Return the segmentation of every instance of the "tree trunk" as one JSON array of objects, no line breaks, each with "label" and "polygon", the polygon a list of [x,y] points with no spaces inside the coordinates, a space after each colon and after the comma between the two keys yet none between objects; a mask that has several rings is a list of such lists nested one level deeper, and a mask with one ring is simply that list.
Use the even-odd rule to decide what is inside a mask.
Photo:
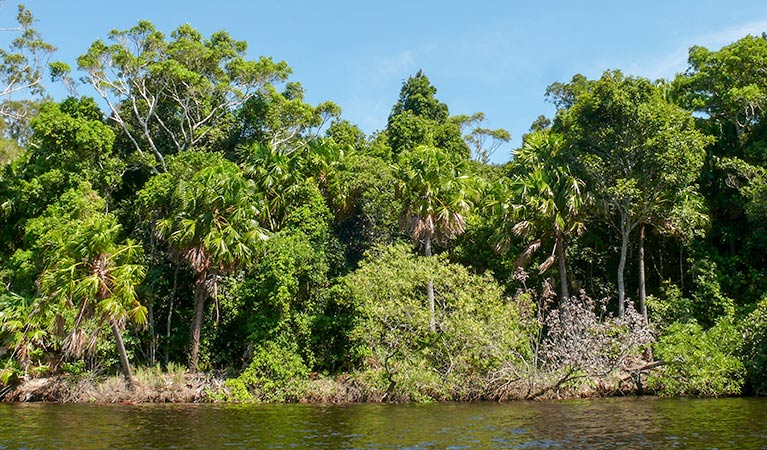
[{"label": "tree trunk", "polygon": [[640,311],[646,323],[647,323],[648,319],[646,304],[646,287],[645,272],[644,249],[645,226],[643,223],[640,228],[639,251],[639,303]]},{"label": "tree trunk", "polygon": [[131,370],[126,350],[122,338],[120,329],[116,321],[112,320],[110,322],[112,330],[116,343],[121,365],[121,370],[128,388],[132,390],[132,383]]},{"label": "tree trunk", "polygon": [[624,274],[627,255],[629,232],[627,213],[623,212],[621,214],[621,251],[617,274],[618,290],[618,313],[619,317],[623,317],[625,312],[625,289]]},{"label": "tree trunk", "polygon": [[562,301],[569,298],[568,283],[566,269],[566,262],[564,238],[561,233],[557,233],[555,243],[557,250],[558,263],[560,278],[560,296]]},{"label": "tree trunk", "polygon": [[169,362],[170,348],[170,341],[172,325],[172,318],[174,306],[174,302],[177,289],[178,274],[179,268],[178,262],[176,264],[174,270],[172,291],[171,289],[169,308],[167,317],[166,328],[165,357],[165,364],[167,368]]},{"label": "tree trunk", "polygon": [[[431,273],[429,279],[427,286],[428,305],[430,314],[430,332],[436,332],[435,308],[434,295],[434,287],[433,276]],[[425,242],[425,255],[430,258],[432,254],[431,241],[431,234],[427,232]]]},{"label": "tree trunk", "polygon": [[150,335],[151,339],[150,343],[149,354],[150,365],[154,367],[156,364],[157,337],[155,327],[154,306],[153,302],[148,305],[149,323]]},{"label": "tree trunk", "polygon": [[680,244],[679,260],[680,278],[680,288],[683,293],[684,291],[684,274],[683,253],[683,247],[681,243]]},{"label": "tree trunk", "polygon": [[191,342],[189,366],[191,370],[196,372],[198,370],[200,341],[206,296],[205,287],[205,281],[207,277],[207,272],[201,272],[197,277],[195,284],[195,301],[194,316],[191,331]]}]

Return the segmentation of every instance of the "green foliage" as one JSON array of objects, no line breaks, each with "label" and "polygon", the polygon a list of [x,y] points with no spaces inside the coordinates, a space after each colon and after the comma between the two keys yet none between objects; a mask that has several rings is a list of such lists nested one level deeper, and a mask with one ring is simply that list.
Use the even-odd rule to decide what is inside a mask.
[{"label": "green foliage", "polygon": [[89,302],[95,302],[98,310],[111,320],[120,321],[129,316],[141,324],[146,323],[146,310],[137,300],[135,289],[143,280],[146,268],[141,264],[142,248],[130,241],[120,243],[121,227],[114,217],[99,210],[103,202],[86,182],[76,191],[67,191],[60,201],[48,208],[45,214],[30,221],[27,227],[27,237],[33,244],[33,250],[37,251],[44,271],[40,279],[40,289],[51,301],[77,305],[85,311]]},{"label": "green foliage", "polygon": [[[357,311],[357,321],[351,335],[354,345],[352,352],[363,369],[380,373],[389,383],[387,394],[403,399],[429,397],[437,399],[477,398],[483,396],[484,381],[490,372],[527,351],[527,343],[516,306],[503,296],[502,289],[488,276],[471,275],[463,266],[447,263],[443,257],[424,258],[412,255],[405,245],[378,248],[372,251],[356,271],[344,277],[334,291],[340,304]],[[430,331],[430,314],[425,302],[425,290],[429,277],[433,277],[437,308],[435,332]]]},{"label": "green foliage", "polygon": [[[606,71],[599,80],[574,79],[573,85],[555,87],[566,99],[557,114],[552,130],[562,133],[567,143],[563,158],[575,162],[598,207],[594,212],[620,234],[620,258],[617,271],[619,316],[623,314],[626,296],[625,275],[629,243],[636,229],[640,233],[639,245],[644,255],[644,228],[654,227],[661,231],[673,230],[680,222],[688,226],[705,222],[697,219],[701,212],[693,210],[690,206],[703,204],[688,201],[697,195],[697,180],[702,170],[706,154],[704,149],[714,140],[696,128],[694,119],[690,112],[668,101],[661,88],[647,79],[625,76],[619,71]],[[643,258],[639,273],[639,307],[644,312],[645,273]],[[682,211],[694,214],[695,218],[681,220],[678,216]]]},{"label": "green foliage", "polygon": [[560,257],[561,297],[569,297],[565,271],[565,249],[567,241],[584,232],[584,213],[590,197],[584,190],[584,182],[573,175],[570,167],[559,165],[559,158],[563,143],[562,137],[548,130],[527,134],[522,148],[515,153],[515,160],[508,166],[513,178],[503,178],[492,185],[483,205],[496,229],[489,241],[497,252],[506,252],[518,236],[525,237],[526,244],[518,259],[519,266],[526,264],[534,253],[545,242],[553,244],[551,254],[539,267],[539,272],[543,273]]},{"label": "green foliage", "polygon": [[402,227],[416,242],[427,241],[443,242],[464,231],[466,213],[471,209],[476,193],[470,177],[467,173],[465,161],[434,147],[419,147],[401,155],[398,162],[397,175],[399,180],[398,193],[404,208],[400,218]]},{"label": "green foliage", "polygon": [[[43,98],[45,91],[42,81],[45,68],[45,64],[56,48],[43,40],[42,36],[33,26],[35,20],[32,12],[23,5],[18,5],[16,20],[18,24],[17,28],[7,30],[16,32],[8,48],[0,48],[0,117],[6,122],[18,122],[14,125],[23,129],[26,124],[25,120],[34,109],[35,102],[28,99],[33,98]],[[24,100],[14,100],[14,95],[16,99],[20,97]]]},{"label": "green foliage", "polygon": [[167,169],[164,156],[196,147],[215,147],[226,133],[232,110],[242,105],[273,82],[284,81],[291,71],[285,62],[274,63],[270,58],[262,57],[257,60],[246,60],[247,42],[235,40],[225,31],[215,32],[207,39],[189,25],[182,25],[171,33],[169,40],[149,21],[141,21],[127,30],[114,30],[109,33],[110,45],[101,40],[94,41],[87,52],[78,58],[78,67],[87,73],[87,80],[107,103],[113,119],[121,128],[136,152],[152,154],[163,172]]},{"label": "green foliage", "polygon": [[683,297],[681,289],[676,285],[666,280],[660,288],[660,293],[656,296],[648,296],[647,301],[649,312],[650,321],[663,331],[669,326],[676,322],[688,322],[694,318],[692,301],[688,298]]},{"label": "green foliage", "polygon": [[267,147],[278,154],[288,154],[301,149],[316,138],[327,121],[340,116],[340,108],[332,102],[325,102],[315,107],[304,102],[304,91],[300,83],[286,83],[284,92],[279,92],[271,85],[267,86],[248,100],[240,112],[241,129],[238,133],[240,141],[249,144],[254,142]]},{"label": "green foliage", "polygon": [[334,141],[334,143],[343,147],[358,151],[365,150],[368,145],[367,138],[362,130],[357,125],[345,120],[336,120],[331,123],[326,132],[326,136]]},{"label": "green foliage", "polygon": [[693,46],[689,52],[690,69],[675,80],[676,93],[681,103],[693,109],[706,112],[715,120],[737,130],[737,137],[743,140],[758,123],[767,104],[767,83],[760,74],[767,65],[767,39],[763,36],[747,36],[717,51],[712,51],[700,46]]},{"label": "green foliage", "polygon": [[471,151],[462,136],[460,126],[457,121],[449,120],[448,106],[436,99],[436,89],[421,70],[416,75],[411,77],[403,83],[398,101],[393,107],[388,119],[386,131],[387,142],[395,156],[404,151],[412,150],[420,146],[436,146],[456,157],[464,159],[469,158]]},{"label": "green foliage", "polygon": [[684,395],[711,396],[736,395],[741,393],[746,371],[742,362],[737,356],[740,343],[738,330],[729,319],[722,319],[713,328],[704,331],[702,327],[694,322],[676,323],[669,327],[666,334],[660,337],[655,347],[656,357],[666,363],[657,372],[652,374],[648,381],[649,386],[663,396]]},{"label": "green foliage", "polygon": [[[767,290],[767,143],[764,113],[767,108],[767,38],[749,36],[719,50],[690,49],[689,69],[669,84],[609,71],[594,81],[577,74],[568,83],[554,83],[545,93],[558,109],[554,121],[539,116],[509,163],[502,167],[487,164],[493,149],[510,138],[506,130],[485,128],[483,114],[453,116],[421,70],[403,83],[384,130],[368,136],[342,118],[335,103],[310,104],[300,83],[287,81],[291,71],[285,62],[247,57],[247,45],[221,30],[206,37],[187,24],[166,35],[146,20],[94,42],[76,62],[107,107],[107,116],[90,97],[71,97],[59,103],[41,102],[43,63],[54,49],[32,28],[33,16],[20,6],[12,43],[0,52],[0,197],[0,382],[59,371],[78,374],[113,366],[120,356],[142,357],[155,368],[158,354],[182,362],[190,340],[185,323],[192,322],[190,365],[241,374],[229,383],[229,399],[285,402],[312,396],[307,379],[350,371],[341,378],[361,383],[360,397],[388,400],[468,399],[513,396],[542,382],[534,379],[558,360],[569,379],[592,375],[603,352],[611,370],[629,354],[615,347],[626,319],[645,326],[639,318],[601,320],[609,311],[576,294],[582,304],[549,308],[554,293],[549,290],[534,310],[526,283],[546,282],[544,271],[558,260],[562,295],[582,288],[594,295],[622,299],[647,292],[650,317],[662,336],[654,352],[667,363],[651,381],[661,394],[728,395],[739,392],[745,374],[753,392],[766,393],[767,300],[754,304]],[[130,318],[150,326],[125,332],[126,350],[116,350],[102,338],[110,326],[117,339]],[[53,78],[73,87],[68,64],[56,61],[47,67]],[[516,271],[518,263],[534,256],[541,272],[530,278]],[[402,243],[407,233],[432,258],[417,257]],[[648,266],[646,276],[635,264],[640,253]],[[736,330],[731,323],[750,312]]]},{"label": "green foliage", "polygon": [[221,325],[215,345],[221,363],[230,364],[251,351],[247,348],[257,348],[267,342],[277,341],[287,343],[295,347],[306,365],[312,368],[324,368],[331,364],[334,357],[330,344],[339,330],[324,325],[325,292],[329,285],[329,273],[336,257],[328,226],[330,214],[317,188],[308,184],[299,190],[302,200],[290,199],[294,209],[289,214],[286,228],[274,234],[264,243],[258,260],[252,262],[241,278],[234,281],[227,290],[225,306],[231,315]]},{"label": "green foliage", "polygon": [[762,74],[767,68],[767,39],[763,35],[745,37],[718,50],[710,50],[696,45],[689,50],[689,69],[674,80],[671,91],[676,101],[688,108],[704,114],[704,118],[700,120],[700,128],[717,140],[709,149],[708,163],[701,178],[703,190],[711,211],[711,229],[706,242],[711,246],[706,252],[717,262],[723,294],[735,300],[736,304],[746,310],[753,308],[753,299],[760,298],[767,287],[767,281],[763,275],[767,266],[767,230],[764,225],[764,174],[767,167],[764,112],[767,105],[767,84]]},{"label": "green foliage", "polygon": [[258,225],[259,207],[253,183],[243,177],[241,170],[234,164],[220,158],[216,162],[198,171],[188,180],[180,180],[173,194],[171,206],[173,210],[171,215],[156,222],[158,232],[167,238],[171,245],[184,255],[195,271],[199,273],[214,269],[225,271],[242,261],[249,259],[254,250],[254,245],[266,238],[265,231]]},{"label": "green foliage", "polygon": [[694,263],[691,273],[695,289],[692,294],[693,317],[700,321],[704,325],[712,325],[714,321],[721,317],[733,317],[735,312],[733,300],[725,295],[722,291],[719,281],[720,276],[718,272],[716,263],[706,258],[702,258]]},{"label": "green foliage", "polygon": [[0,347],[8,356],[3,372],[4,376],[11,377],[30,369],[48,363],[44,359],[44,351],[58,348],[59,341],[55,334],[55,316],[50,309],[39,308],[39,304],[30,297],[25,297],[9,292],[0,294]]},{"label": "green foliage", "polygon": [[280,342],[267,341],[258,346],[254,351],[251,363],[238,377],[228,380],[225,385],[228,390],[226,395],[228,400],[243,401],[256,401],[277,402],[296,401],[300,399],[305,389],[305,383],[309,376],[309,371],[298,354],[296,346]]},{"label": "green foliage", "polygon": [[125,165],[113,152],[114,133],[102,121],[102,116],[93,99],[85,97],[78,99],[70,98],[59,104],[49,103],[42,105],[39,116],[31,121],[32,135],[30,139],[32,145],[12,164],[5,167],[4,181],[0,191],[0,233],[4,237],[2,247],[13,246],[20,237],[26,220],[39,215],[65,192],[83,182],[89,182],[100,195],[107,200],[120,182]]},{"label": "green foliage", "polygon": [[746,378],[753,392],[759,395],[767,395],[767,297],[765,297],[759,303],[756,309],[743,320],[739,327],[743,337],[742,356],[746,369]]},{"label": "green foliage", "polygon": [[442,122],[448,119],[448,106],[435,98],[437,90],[430,82],[421,69],[414,75],[404,82],[400,92],[400,96],[398,101],[393,107],[389,118],[390,120],[406,111],[412,112],[415,116],[419,116],[437,122]]},{"label": "green foliage", "polygon": [[392,167],[379,158],[365,155],[351,155],[345,159],[340,174],[340,183],[345,189],[345,205],[335,223],[335,233],[346,246],[346,256],[351,265],[355,265],[367,250],[377,244],[389,243],[397,239],[399,234],[397,218],[401,208],[396,198],[397,181]]},{"label": "green foliage", "polygon": [[35,151],[29,154],[29,164],[36,173],[44,173],[54,169],[62,170],[74,177],[91,182],[96,190],[104,195],[109,195],[119,181],[126,164],[113,155],[114,132],[103,122],[103,116],[95,101],[89,97],[76,98],[70,97],[59,104],[49,103],[43,105],[37,117],[30,122],[34,133],[32,139],[36,143]]},{"label": "green foliage", "polygon": [[144,279],[146,267],[141,264],[142,248],[129,240],[123,241],[122,229],[114,216],[103,212],[105,203],[86,181],[64,193],[58,201],[50,205],[43,214],[28,221],[26,226],[25,243],[29,249],[16,251],[13,259],[29,273],[35,273],[37,291],[33,297],[27,298],[15,294],[3,295],[0,313],[0,328],[5,341],[4,345],[25,369],[37,372],[50,369],[47,363],[54,358],[49,355],[45,361],[44,352],[51,352],[58,358],[78,358],[97,347],[99,331],[105,322],[110,324],[116,336],[127,317],[141,325],[147,322],[147,310],[137,299],[136,288]]},{"label": "green foliage", "polygon": [[485,165],[489,164],[489,159],[499,146],[510,141],[511,135],[508,130],[502,129],[491,129],[481,126],[486,119],[485,114],[479,111],[471,116],[462,115],[451,117],[451,121],[458,124],[464,133],[468,128],[468,133],[464,134],[464,140],[471,150],[471,155],[473,159]]}]

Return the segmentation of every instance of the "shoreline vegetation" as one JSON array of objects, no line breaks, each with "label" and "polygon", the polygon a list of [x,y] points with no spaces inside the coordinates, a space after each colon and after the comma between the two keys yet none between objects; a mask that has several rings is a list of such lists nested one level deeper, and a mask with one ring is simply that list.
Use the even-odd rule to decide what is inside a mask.
[{"label": "shoreline vegetation", "polygon": [[[68,374],[26,380],[14,386],[7,386],[0,390],[0,402],[33,402],[111,404],[168,403],[243,403],[260,402],[255,399],[234,399],[225,377],[208,374],[192,374],[183,370],[174,372],[155,369],[142,369],[136,373],[129,389],[121,376],[72,375]],[[557,387],[550,385],[540,390],[537,396],[531,397],[524,392],[524,387],[520,386],[514,390],[497,390],[492,394],[472,393],[477,397],[465,398],[451,396],[443,397],[428,397],[422,394],[418,401],[484,401],[507,402],[511,401],[614,397],[638,395],[656,395],[639,379],[653,369],[653,364],[631,371],[621,371],[609,377],[588,380],[581,384]],[[289,395],[279,392],[263,393],[266,398],[279,398],[278,403],[314,403],[318,404],[371,403],[408,403],[414,401],[410,395],[388,393],[366,384],[362,378],[347,374],[342,374],[333,378],[300,380],[295,390]]]},{"label": "shoreline vegetation", "polygon": [[[35,30],[31,11],[19,5],[15,39],[0,56],[0,192],[0,398],[5,401],[116,402],[405,402],[539,399],[652,393],[661,396],[767,395],[767,76],[767,35],[745,37],[718,50],[691,47],[686,71],[669,80],[653,80],[608,69],[595,80],[576,73],[569,82],[553,82],[544,95],[557,108],[553,117],[537,117],[507,164],[492,164],[490,155],[511,137],[506,129],[488,129],[485,114],[452,115],[423,70],[406,79],[383,129],[369,135],[345,119],[334,102],[308,103],[287,62],[247,55],[248,44],[220,31],[207,37],[187,24],[166,35],[147,20],[94,41],[76,61],[76,72],[65,62],[51,62],[56,50]],[[73,95],[57,103],[45,94],[45,77],[65,83]],[[77,95],[76,86],[99,97]]]}]

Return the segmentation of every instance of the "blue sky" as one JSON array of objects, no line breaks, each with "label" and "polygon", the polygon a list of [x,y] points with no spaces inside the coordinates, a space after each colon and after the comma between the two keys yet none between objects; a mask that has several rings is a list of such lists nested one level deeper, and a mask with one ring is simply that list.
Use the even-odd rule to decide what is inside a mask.
[{"label": "blue sky", "polygon": [[[310,103],[331,100],[343,107],[343,117],[359,125],[367,133],[383,128],[404,79],[422,68],[438,90],[438,98],[448,104],[453,115],[485,111],[490,127],[509,129],[513,142],[497,150],[494,161],[505,162],[538,114],[552,115],[553,109],[544,99],[545,87],[556,81],[567,81],[577,72],[594,79],[607,69],[620,69],[626,73],[651,78],[670,77],[686,68],[687,49],[694,44],[716,49],[743,36],[767,31],[767,8],[763,0],[728,2],[703,0],[622,2],[618,1],[409,1],[392,0],[384,2],[344,1],[220,1],[140,0],[108,2],[91,0],[29,0],[23,3],[37,16],[37,29],[60,50],[55,57],[76,67],[75,59],[97,38],[105,38],[110,29],[125,29],[146,18],[167,33],[182,23],[189,23],[206,35],[222,29],[249,43],[249,56],[264,55],[289,62],[294,71],[292,80],[303,83]],[[5,0],[0,9],[0,26],[12,25],[16,4]],[[54,90],[54,95],[63,95],[63,90]]]}]

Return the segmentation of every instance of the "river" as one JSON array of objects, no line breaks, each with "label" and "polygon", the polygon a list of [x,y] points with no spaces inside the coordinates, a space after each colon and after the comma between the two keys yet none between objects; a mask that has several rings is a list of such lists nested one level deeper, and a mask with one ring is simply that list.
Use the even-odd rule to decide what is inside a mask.
[{"label": "river", "polygon": [[285,449],[306,448],[351,449],[568,448],[701,448],[736,449],[767,448],[767,399],[738,398],[728,399],[686,399],[618,398],[565,401],[490,403],[446,403],[411,405],[371,404],[334,405],[244,405],[194,404],[99,405],[64,404],[0,404],[0,448],[50,449],[229,448]]}]

